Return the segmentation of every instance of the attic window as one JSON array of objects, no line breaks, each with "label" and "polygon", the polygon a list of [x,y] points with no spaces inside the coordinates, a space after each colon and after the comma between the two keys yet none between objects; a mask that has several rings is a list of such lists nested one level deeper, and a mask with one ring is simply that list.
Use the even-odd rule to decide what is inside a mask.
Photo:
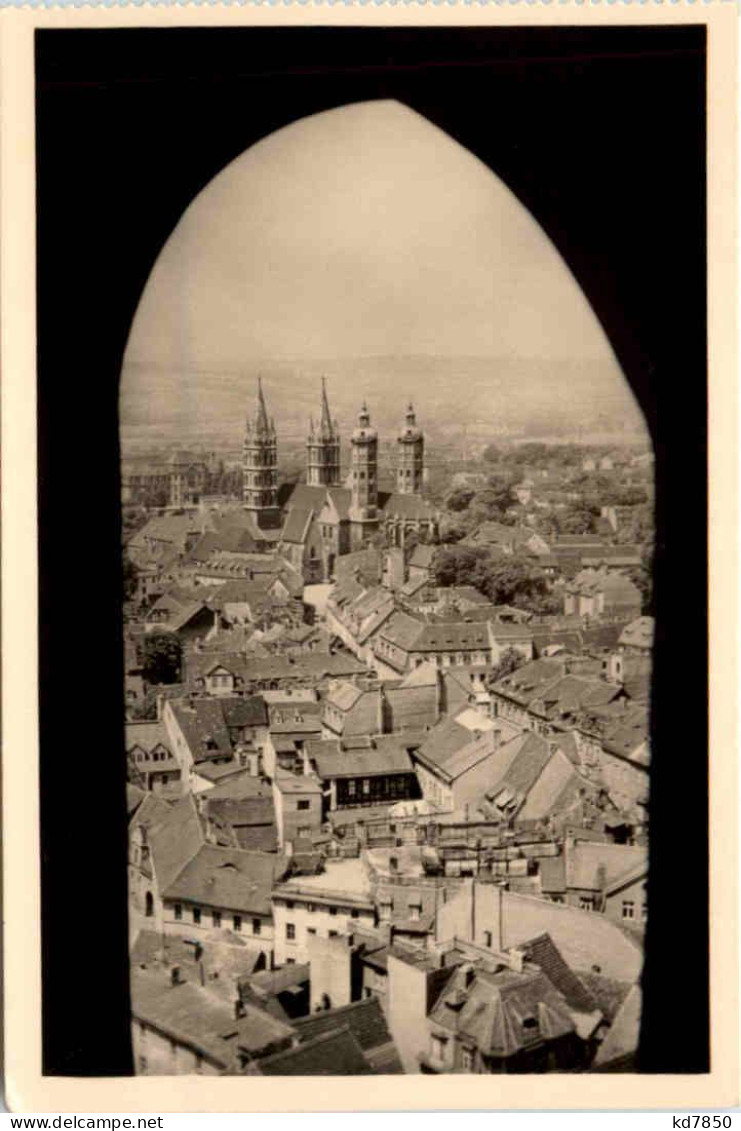
[{"label": "attic window", "polygon": [[533,1030],[537,1030],[539,1026],[538,1020],[534,1017],[530,1016],[523,1019],[522,1025],[524,1029],[532,1031]]},{"label": "attic window", "polygon": [[223,870],[226,869],[234,871],[238,870],[236,865],[230,861],[225,862],[225,863],[218,865],[219,870]]}]

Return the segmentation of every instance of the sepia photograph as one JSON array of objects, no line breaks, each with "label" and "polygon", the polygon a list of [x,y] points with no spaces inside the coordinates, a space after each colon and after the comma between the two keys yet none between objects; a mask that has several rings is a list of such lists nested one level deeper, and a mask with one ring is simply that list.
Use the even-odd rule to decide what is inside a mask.
[{"label": "sepia photograph", "polygon": [[48,1078],[237,1077],[246,1111],[262,1077],[300,1077],[308,1111],[312,1077],[447,1077],[496,1077],[485,1104],[500,1105],[504,1077],[538,1076],[531,1093],[577,1097],[580,1077],[706,1076],[720,1067],[712,1043],[709,789],[715,779],[708,722],[709,327],[707,26],[683,20],[608,24],[291,26],[37,27],[33,35],[37,365],[41,1071]]}]

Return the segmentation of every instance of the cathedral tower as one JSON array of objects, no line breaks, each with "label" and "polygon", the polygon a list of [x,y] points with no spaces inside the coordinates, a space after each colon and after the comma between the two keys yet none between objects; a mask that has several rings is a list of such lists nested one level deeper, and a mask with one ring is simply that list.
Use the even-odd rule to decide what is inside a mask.
[{"label": "cathedral tower", "polygon": [[397,494],[421,494],[423,486],[424,468],[424,436],[417,424],[413,406],[410,401],[407,409],[405,423],[398,436]]},{"label": "cathedral tower", "polygon": [[331,418],[328,404],[325,379],[322,377],[322,388],[321,409],[319,426],[315,428],[312,419],[307,443],[307,484],[315,486],[334,486],[340,484],[340,438],[337,424]]},{"label": "cathedral tower", "polygon": [[360,534],[371,533],[378,522],[378,495],[377,472],[378,441],[377,432],[370,424],[370,416],[364,402],[358,417],[358,424],[351,436],[351,495],[350,518],[353,523],[366,524],[367,529]]},{"label": "cathedral tower", "polygon": [[277,482],[277,444],[274,423],[268,417],[260,378],[258,378],[258,390],[257,411],[254,421],[248,417],[243,452],[243,501],[245,509],[252,513],[259,525],[267,526],[276,522],[278,517]]}]

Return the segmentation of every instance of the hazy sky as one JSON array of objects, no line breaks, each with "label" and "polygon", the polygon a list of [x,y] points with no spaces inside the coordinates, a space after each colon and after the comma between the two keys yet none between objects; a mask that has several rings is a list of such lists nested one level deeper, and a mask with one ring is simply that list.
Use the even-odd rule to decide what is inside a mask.
[{"label": "hazy sky", "polygon": [[385,101],[352,105],[302,119],[256,144],[224,169],[192,203],[173,232],[148,281],[132,327],[124,365],[123,404],[146,396],[150,374],[166,371],[188,386],[197,386],[199,372],[242,374],[258,359],[433,355],[601,362],[608,384],[624,380],[596,317],[558,253],[533,218],[490,170],[431,123],[397,102]]}]

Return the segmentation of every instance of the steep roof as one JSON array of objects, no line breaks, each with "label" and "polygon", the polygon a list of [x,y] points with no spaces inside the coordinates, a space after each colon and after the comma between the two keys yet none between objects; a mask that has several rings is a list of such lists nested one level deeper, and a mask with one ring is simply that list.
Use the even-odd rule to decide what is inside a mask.
[{"label": "steep roof", "polygon": [[191,858],[196,854],[203,843],[203,830],[193,797],[189,793],[172,806],[162,820],[152,828],[148,835],[157,883],[160,893],[165,890]]},{"label": "steep roof", "polygon": [[162,896],[169,900],[185,900],[216,908],[266,915],[270,913],[270,899],[273,883],[285,873],[286,860],[284,856],[208,845],[203,845],[197,853],[165,888]]},{"label": "steep roof", "polygon": [[522,945],[522,949],[545,974],[553,985],[564,997],[569,1007],[580,1012],[589,1013],[599,1008],[597,1000],[582,980],[571,970],[548,933],[544,932]]},{"label": "steep roof", "polygon": [[324,1033],[291,1049],[260,1060],[256,1065],[256,1070],[263,1075],[290,1076],[311,1076],[362,1075],[373,1074],[373,1070],[364,1055],[356,1038],[348,1026]]},{"label": "steep roof", "polygon": [[604,886],[608,887],[617,879],[624,876],[631,869],[638,868],[639,874],[648,870],[648,852],[646,846],[580,841],[565,849],[567,887],[571,889],[580,889],[599,892],[602,885],[600,869],[604,869]]},{"label": "steep roof", "polygon": [[401,1074],[403,1069],[378,998],[374,996],[345,1006],[321,1012],[296,1020],[293,1024],[300,1041],[304,1043],[324,1034],[347,1027],[356,1039],[363,1052],[372,1063],[376,1071],[388,1074]]},{"label": "steep roof", "polygon": [[340,742],[329,740],[309,743],[307,752],[310,759],[314,761],[319,779],[326,780],[346,777],[363,776],[369,777],[394,773],[413,773],[413,768],[404,736],[388,735],[380,735],[371,740],[372,745],[368,749],[360,750],[342,750]]},{"label": "steep roof", "polygon": [[653,643],[655,625],[654,618],[650,616],[641,616],[630,622],[624,629],[619,639],[620,645],[636,647],[648,650],[652,647]]},{"label": "steep roof", "polygon": [[172,986],[170,978],[160,971],[143,970],[133,965],[130,977],[132,1015],[178,1041],[202,1053],[223,1069],[231,1062],[231,1053],[223,1035],[233,1025],[233,1009],[229,1004],[195,982],[184,982]]},{"label": "steep roof", "polygon": [[545,974],[536,968],[519,974],[507,968],[492,973],[476,967],[472,983],[466,985],[466,966],[457,968],[430,1013],[431,1023],[473,1041],[484,1055],[500,1058],[509,1058],[524,1050],[538,1039],[552,1040],[575,1031],[575,1025],[562,995],[558,992]]},{"label": "steep roof", "polygon": [[287,513],[281,536],[281,541],[296,544],[303,544],[307,537],[309,526],[314,515],[313,510],[298,506],[292,506]]}]

